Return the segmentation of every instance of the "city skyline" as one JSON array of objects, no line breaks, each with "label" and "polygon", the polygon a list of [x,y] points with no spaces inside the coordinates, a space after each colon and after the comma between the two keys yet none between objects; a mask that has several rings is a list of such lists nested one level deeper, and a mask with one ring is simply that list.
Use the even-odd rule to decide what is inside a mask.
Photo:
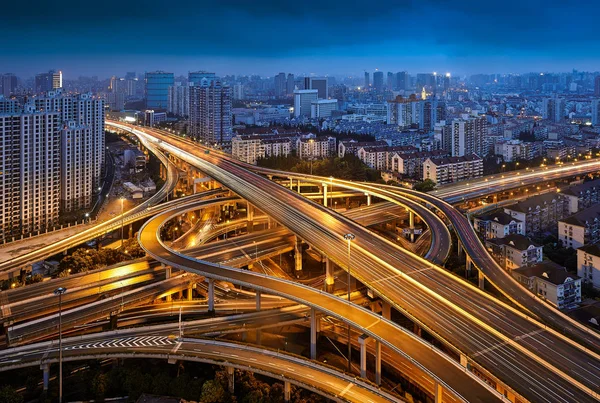
[{"label": "city skyline", "polygon": [[[94,18],[89,19],[89,10],[76,2],[68,1],[59,10],[37,1],[33,7],[9,3],[0,20],[3,27],[4,48],[0,60],[3,69],[27,76],[52,68],[61,69],[69,76],[89,75],[110,76],[116,71],[172,71],[178,74],[205,68],[223,74],[257,74],[269,76],[281,71],[321,75],[358,75],[363,71],[448,71],[461,75],[479,73],[521,73],[536,71],[596,70],[600,57],[590,52],[599,44],[593,33],[593,17],[600,9],[598,4],[589,3],[576,9],[558,2],[528,2],[523,4],[512,0],[500,8],[473,1],[464,1],[452,8],[443,7],[439,1],[388,3],[375,7],[358,7],[336,2],[325,4],[308,1],[293,9],[277,3],[265,1],[249,4],[239,1],[204,4],[178,2],[167,7],[149,2],[131,4],[126,8],[111,0],[95,10]],[[46,43],[60,43],[60,47],[47,47]]]}]

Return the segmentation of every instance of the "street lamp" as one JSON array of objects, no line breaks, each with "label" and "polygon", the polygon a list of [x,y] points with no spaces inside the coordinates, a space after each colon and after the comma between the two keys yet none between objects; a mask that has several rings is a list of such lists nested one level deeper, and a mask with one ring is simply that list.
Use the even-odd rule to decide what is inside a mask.
[{"label": "street lamp", "polygon": [[[356,238],[354,234],[348,233],[343,236],[347,243],[348,258],[347,267],[347,299],[350,304],[351,298],[351,242]],[[347,333],[348,343],[348,372],[351,372],[351,353],[352,349],[351,342],[351,335],[350,324],[348,323]]]},{"label": "street lamp", "polygon": [[123,231],[124,223],[124,202],[125,198],[123,197],[120,198],[121,204],[121,248],[123,247],[124,229]]},{"label": "street lamp", "polygon": [[64,287],[60,287],[54,290],[54,294],[59,297],[59,403],[62,403],[63,392],[62,377],[62,295],[68,290]]}]

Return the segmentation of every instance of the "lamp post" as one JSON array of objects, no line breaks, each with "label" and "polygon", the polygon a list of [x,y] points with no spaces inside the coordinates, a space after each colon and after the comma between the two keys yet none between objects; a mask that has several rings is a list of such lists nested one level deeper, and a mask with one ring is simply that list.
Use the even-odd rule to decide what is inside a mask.
[{"label": "lamp post", "polygon": [[59,301],[59,403],[62,403],[63,392],[62,377],[62,295],[68,290],[64,287],[60,287],[54,290],[54,294],[59,296]]},{"label": "lamp post", "polygon": [[123,197],[120,198],[121,204],[121,248],[123,247],[124,231],[124,202],[125,198]]},{"label": "lamp post", "polygon": [[[351,233],[344,234],[344,238],[347,242],[348,251],[347,274],[347,298],[349,304],[351,300],[351,241],[355,239],[355,235]],[[351,372],[351,353],[352,349],[351,342],[351,333],[350,324],[348,323],[347,331],[348,345],[348,372]]]}]

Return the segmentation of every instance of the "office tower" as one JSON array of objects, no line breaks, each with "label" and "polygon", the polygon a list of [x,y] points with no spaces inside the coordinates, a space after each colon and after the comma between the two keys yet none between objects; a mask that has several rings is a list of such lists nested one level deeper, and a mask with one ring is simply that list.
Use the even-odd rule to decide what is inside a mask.
[{"label": "office tower", "polygon": [[135,72],[127,72],[124,79],[125,81],[125,95],[129,97],[132,97],[136,96],[138,88],[138,80]]},{"label": "office tower", "polygon": [[591,105],[591,120],[593,125],[596,126],[600,125],[600,99],[593,99]]},{"label": "office tower", "polygon": [[297,117],[303,116],[307,117],[311,115],[311,106],[312,102],[318,100],[318,90],[307,89],[305,90],[294,90],[294,116]]},{"label": "office tower", "polygon": [[167,112],[169,112],[179,116],[189,116],[189,85],[184,85],[180,82],[176,82],[174,86],[169,87]]},{"label": "office tower", "polygon": [[394,74],[395,73],[389,72],[387,74],[386,88],[389,90],[394,90],[396,87],[396,78]]},{"label": "office tower", "polygon": [[58,224],[60,201],[60,138],[58,134],[61,121],[59,112],[36,112],[32,107],[15,114],[0,114],[0,171],[4,174],[0,175],[0,241],[8,241],[49,229]]},{"label": "office tower", "polygon": [[417,99],[415,95],[411,94],[409,98],[405,98],[401,96],[398,96],[393,100],[386,102],[387,114],[387,124],[397,125],[402,129],[414,127],[422,127],[424,120],[422,119],[423,107],[423,101]]},{"label": "office tower", "polygon": [[367,89],[370,87],[370,77],[368,72],[365,72],[364,75],[364,88]]},{"label": "office tower", "polygon": [[233,87],[233,99],[238,100],[242,100],[245,98],[244,89],[244,85],[242,84],[235,84]]},{"label": "office tower", "polygon": [[285,73],[281,73],[277,74],[274,78],[274,82],[275,96],[277,97],[281,97],[285,96],[287,88],[287,79]]},{"label": "office tower", "polygon": [[544,98],[542,108],[542,115],[544,119],[548,119],[558,123],[564,119],[565,113],[565,99],[557,96],[551,98]]},{"label": "office tower", "polygon": [[288,95],[292,95],[295,88],[294,77],[294,75],[290,73],[290,74],[287,75],[287,79],[286,88],[287,88],[286,93]]},{"label": "office tower", "polygon": [[337,99],[318,99],[311,102],[311,118],[326,118],[331,117],[333,112],[337,110],[338,103]]},{"label": "office tower", "polygon": [[600,76],[596,76],[594,82],[594,96],[599,97],[600,97]]},{"label": "office tower", "polygon": [[433,102],[433,106],[432,111],[433,115],[432,120],[432,124],[434,125],[446,120],[446,104],[447,103],[435,100]]},{"label": "office tower", "polygon": [[468,117],[468,115],[463,115],[463,117],[453,120],[451,124],[452,138],[451,151],[451,155],[457,157],[474,154],[483,158],[487,155],[485,144],[487,129],[487,121],[485,117]]},{"label": "office tower", "polygon": [[417,76],[416,81],[416,85],[417,91],[421,91],[423,89],[421,88],[431,89],[435,89],[436,85],[436,77],[434,74],[428,73],[418,73]]},{"label": "office tower", "polygon": [[96,189],[100,186],[102,170],[105,162],[105,147],[104,136],[105,118],[104,101],[95,97],[90,93],[71,95],[62,94],[61,90],[47,92],[46,96],[33,99],[32,103],[36,110],[59,112],[61,127],[60,137],[61,141],[61,175],[60,198],[61,212],[67,212],[91,208],[93,195]]},{"label": "office tower", "polygon": [[195,86],[199,86],[204,84],[209,86],[211,82],[217,80],[216,74],[211,72],[203,71],[198,71],[194,72],[188,72],[188,82],[190,86],[194,85]]},{"label": "office tower", "polygon": [[169,87],[174,85],[174,75],[171,73],[160,71],[154,72],[146,72],[145,77],[145,86],[146,108],[162,111],[166,110],[168,105],[168,91]]},{"label": "office tower", "polygon": [[40,93],[50,91],[54,89],[62,88],[62,72],[60,71],[57,72],[51,69],[48,73],[41,73],[36,75],[35,80],[35,92]]},{"label": "office tower", "polygon": [[304,90],[318,90],[318,98],[322,99],[326,99],[329,97],[328,90],[328,81],[327,77],[304,77]]},{"label": "office tower", "polygon": [[396,89],[399,90],[406,90],[407,86],[407,72],[399,72],[397,73],[396,74]]},{"label": "office tower", "polygon": [[383,89],[383,72],[379,71],[377,71],[373,73],[373,86],[376,91],[382,91]]},{"label": "office tower", "polygon": [[190,94],[190,121],[189,123],[191,136],[208,144],[223,143],[231,140],[232,130],[231,89],[230,87],[222,85],[219,80],[210,80],[205,78],[199,86],[195,85],[189,88]]},{"label": "office tower", "polygon": [[6,73],[0,77],[0,94],[7,98],[11,96],[15,92],[17,85],[17,78],[14,74],[10,73]]}]

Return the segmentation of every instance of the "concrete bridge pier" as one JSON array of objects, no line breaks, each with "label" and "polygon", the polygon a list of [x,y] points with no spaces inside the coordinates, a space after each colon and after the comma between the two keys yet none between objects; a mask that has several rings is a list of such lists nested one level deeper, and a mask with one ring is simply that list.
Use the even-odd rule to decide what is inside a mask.
[{"label": "concrete bridge pier", "polygon": [[[256,311],[260,311],[261,309],[261,293],[260,291],[256,291],[255,297],[256,301]],[[256,331],[256,344],[260,345],[261,343],[261,331],[262,330],[258,329]]]},{"label": "concrete bridge pier", "polygon": [[285,381],[284,384],[284,401],[287,403],[289,403],[291,399],[291,386],[289,381]]},{"label": "concrete bridge pier", "polygon": [[381,365],[382,361],[381,352],[381,342],[378,340],[376,340],[375,351],[375,370],[376,374],[375,378],[375,382],[379,387],[381,384]]},{"label": "concrete bridge pier", "polygon": [[367,206],[370,206],[371,204],[372,198],[371,194],[367,193],[365,193],[365,194],[367,198]]},{"label": "concrete bridge pier", "polygon": [[413,242],[415,241],[415,236],[414,232],[415,228],[415,220],[414,213],[413,211],[409,211],[409,221],[410,237],[410,241]]},{"label": "concrete bridge pier", "polygon": [[381,302],[382,306],[382,317],[386,319],[391,320],[391,305],[385,301],[382,300]]},{"label": "concrete bridge pier", "polygon": [[478,270],[478,285],[481,290],[484,290],[485,286],[485,278],[482,271],[480,270]]},{"label": "concrete bridge pier", "polygon": [[161,266],[164,271],[165,269],[165,277],[166,279],[170,279],[172,275],[172,268],[169,266],[167,266],[163,263],[161,263]]},{"label": "concrete bridge pier", "polygon": [[48,391],[49,383],[50,364],[43,364],[39,366],[41,367],[39,368],[43,370],[43,391]]},{"label": "concrete bridge pier", "polygon": [[369,336],[365,334],[363,334],[357,338],[360,345],[360,376],[365,379],[367,378],[367,345]]},{"label": "concrete bridge pier", "polygon": [[296,236],[294,252],[295,262],[295,273],[297,277],[302,270],[302,241],[300,238]]},{"label": "concrete bridge pier", "polygon": [[468,256],[467,255],[466,262],[466,278],[468,279],[470,276],[471,271],[472,267],[472,261],[470,257]]},{"label": "concrete bridge pier", "polygon": [[228,388],[228,392],[231,394],[235,393],[234,392],[235,378],[235,371],[234,367],[228,366],[227,369]]},{"label": "concrete bridge pier", "polygon": [[317,335],[317,323],[318,319],[316,310],[313,308],[311,308],[310,321],[310,358],[315,360],[317,355],[316,351]]},{"label": "concrete bridge pier", "polygon": [[187,293],[187,299],[188,301],[192,301],[193,297],[193,284],[191,284],[188,286]]},{"label": "concrete bridge pier", "polygon": [[214,303],[214,279],[207,279],[208,287],[208,311],[209,313],[213,313],[215,312]]},{"label": "concrete bridge pier", "polygon": [[322,186],[323,186],[323,205],[327,207],[328,205],[328,197],[327,195],[328,185],[324,183]]},{"label": "concrete bridge pier", "polygon": [[328,292],[332,292],[334,288],[334,275],[333,264],[327,256],[325,259],[326,278],[325,279],[325,291]]},{"label": "concrete bridge pier", "polygon": [[442,403],[443,393],[443,389],[442,385],[437,382],[435,382],[434,387],[434,402],[437,403]]},{"label": "concrete bridge pier", "polygon": [[247,205],[247,232],[249,233],[253,232],[254,222],[253,224],[254,218],[254,206],[248,202]]}]

